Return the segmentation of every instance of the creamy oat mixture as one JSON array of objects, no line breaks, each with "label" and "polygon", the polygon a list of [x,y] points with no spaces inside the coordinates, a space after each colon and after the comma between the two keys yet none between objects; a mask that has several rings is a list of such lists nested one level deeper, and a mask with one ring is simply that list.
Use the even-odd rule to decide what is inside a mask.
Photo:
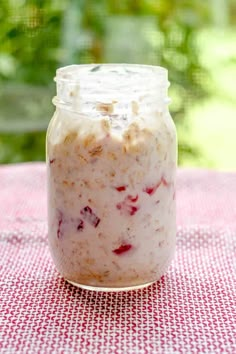
[{"label": "creamy oat mixture", "polygon": [[[174,254],[176,233],[175,218],[176,132],[165,102],[150,105],[148,99],[141,95],[142,90],[122,96],[122,92],[107,92],[96,99],[96,87],[90,96],[78,81],[69,87],[66,73],[61,73],[65,83],[59,88],[56,111],[48,129],[47,144],[48,194],[49,232],[50,249],[57,268],[64,278],[75,283],[97,287],[130,287],[155,281],[164,273]],[[85,66],[84,75],[91,81],[106,81],[106,72],[101,76],[102,70],[112,70],[105,67]],[[128,70],[119,74],[119,65],[113,72],[121,81],[131,74]]]}]

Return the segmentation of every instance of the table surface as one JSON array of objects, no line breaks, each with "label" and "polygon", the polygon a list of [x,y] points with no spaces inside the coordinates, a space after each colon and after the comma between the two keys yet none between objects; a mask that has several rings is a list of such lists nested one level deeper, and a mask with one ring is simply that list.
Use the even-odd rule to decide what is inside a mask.
[{"label": "table surface", "polygon": [[178,227],[176,256],[170,268],[160,281],[145,289],[137,291],[110,293],[99,293],[78,289],[67,283],[59,276],[52,263],[48,249],[46,215],[46,169],[43,163],[0,166],[0,199],[1,203],[0,236],[0,353],[7,353],[162,353],[236,353],[236,283],[235,279],[236,239],[236,173],[226,173],[204,170],[179,170],[177,181],[177,219]]}]

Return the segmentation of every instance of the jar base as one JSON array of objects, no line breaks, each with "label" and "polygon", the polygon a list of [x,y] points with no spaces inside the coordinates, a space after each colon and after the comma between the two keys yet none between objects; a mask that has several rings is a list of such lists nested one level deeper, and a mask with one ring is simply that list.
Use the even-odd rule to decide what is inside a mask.
[{"label": "jar base", "polygon": [[93,286],[82,284],[81,284],[65,279],[68,283],[72,284],[72,285],[82,289],[87,290],[101,292],[115,292],[126,291],[137,290],[145,288],[151,285],[157,281],[155,281],[149,282],[144,284],[136,285],[125,287],[109,287]]}]

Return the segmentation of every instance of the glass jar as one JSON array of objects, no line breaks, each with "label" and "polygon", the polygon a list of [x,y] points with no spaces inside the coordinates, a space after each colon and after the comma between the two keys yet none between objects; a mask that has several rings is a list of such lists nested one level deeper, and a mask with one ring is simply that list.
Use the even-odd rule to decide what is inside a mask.
[{"label": "glass jar", "polygon": [[174,254],[176,234],[175,197],[176,153],[176,130],[168,110],[167,90],[168,86],[167,70],[161,67],[129,64],[104,64],[100,65],[73,65],[59,69],[56,74],[57,94],[53,101],[56,106],[56,111],[49,125],[47,135],[48,214],[49,240],[50,250],[57,269],[68,282],[80,287],[93,290],[114,291],[141,288],[158,280],[166,270]]}]

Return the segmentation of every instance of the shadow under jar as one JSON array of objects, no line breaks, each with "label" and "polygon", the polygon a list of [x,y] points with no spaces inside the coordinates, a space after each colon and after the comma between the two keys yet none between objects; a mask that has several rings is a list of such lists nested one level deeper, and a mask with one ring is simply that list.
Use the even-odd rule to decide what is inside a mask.
[{"label": "shadow under jar", "polygon": [[48,127],[47,138],[48,215],[49,239],[50,251],[57,269],[67,281],[82,288],[105,291],[116,291],[142,288],[158,280],[166,270],[174,256],[176,233],[175,196],[176,152],[176,130],[168,109],[168,101],[167,93],[168,83],[167,70],[161,67],[129,64],[104,64],[100,65],[73,65],[59,69],[56,74],[57,94],[53,101],[57,109]]}]

